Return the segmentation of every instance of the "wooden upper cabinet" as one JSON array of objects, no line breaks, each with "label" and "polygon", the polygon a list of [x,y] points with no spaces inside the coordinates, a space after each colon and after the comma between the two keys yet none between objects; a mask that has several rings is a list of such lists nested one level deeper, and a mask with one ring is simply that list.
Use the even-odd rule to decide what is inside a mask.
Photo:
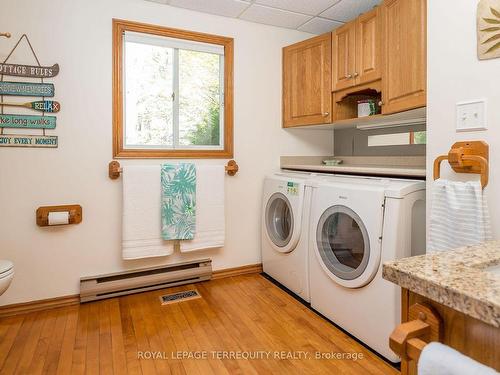
[{"label": "wooden upper cabinet", "polygon": [[336,29],[332,34],[332,69],[333,73],[332,78],[332,91],[337,91],[354,86],[355,84],[354,75],[356,67],[355,65],[356,51],[356,22],[353,21]]},{"label": "wooden upper cabinet", "polygon": [[354,75],[356,81],[356,85],[363,84],[380,79],[382,75],[382,23],[380,6],[371,11],[362,15],[357,19],[356,26],[356,67]]},{"label": "wooden upper cabinet", "polygon": [[283,49],[283,127],[291,127],[301,125],[328,123],[332,121],[331,108],[332,104],[331,95],[331,32],[284,48]]},{"label": "wooden upper cabinet", "polygon": [[383,89],[382,95],[383,107],[383,113],[393,113],[425,106],[426,102],[426,0],[386,0],[383,5],[384,40],[385,48],[384,56]]},{"label": "wooden upper cabinet", "polygon": [[332,68],[333,72],[332,87],[332,91],[337,91],[380,79],[382,74],[381,57],[382,44],[381,41],[382,32],[381,28],[380,9],[377,7],[371,11],[362,15],[355,20],[335,30],[332,34]]}]

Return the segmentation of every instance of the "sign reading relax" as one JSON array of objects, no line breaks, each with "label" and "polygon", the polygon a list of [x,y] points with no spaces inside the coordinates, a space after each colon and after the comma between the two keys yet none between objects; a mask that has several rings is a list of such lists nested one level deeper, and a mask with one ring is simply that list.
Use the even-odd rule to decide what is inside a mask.
[{"label": "sign reading relax", "polygon": [[5,135],[0,135],[0,146],[9,147],[27,147],[50,148],[56,148],[58,145],[58,136],[48,136],[26,135],[7,135],[3,134]]}]

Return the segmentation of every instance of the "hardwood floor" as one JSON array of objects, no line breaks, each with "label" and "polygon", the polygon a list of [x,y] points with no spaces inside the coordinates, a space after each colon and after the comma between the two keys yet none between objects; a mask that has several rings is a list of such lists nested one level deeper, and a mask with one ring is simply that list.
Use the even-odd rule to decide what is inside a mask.
[{"label": "hardwood floor", "polygon": [[[398,374],[396,370],[351,338],[314,313],[260,275],[255,274],[222,279],[84,304],[14,316],[0,319],[0,374],[6,374],[192,374]],[[167,292],[184,290],[194,287],[199,291],[203,298],[161,306],[159,296]],[[316,353],[333,353],[344,353],[344,359],[315,359]],[[262,359],[240,358],[248,355],[258,356]],[[208,357],[195,360],[194,355]],[[351,358],[357,354],[357,361]]]}]

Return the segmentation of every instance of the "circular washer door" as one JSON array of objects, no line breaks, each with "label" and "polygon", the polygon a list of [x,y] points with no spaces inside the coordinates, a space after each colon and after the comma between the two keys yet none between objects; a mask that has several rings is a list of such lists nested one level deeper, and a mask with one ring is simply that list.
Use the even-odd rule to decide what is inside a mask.
[{"label": "circular washer door", "polygon": [[322,265],[332,279],[341,285],[348,287],[354,288],[362,286],[372,280],[357,283],[356,280],[360,278],[364,273],[367,267],[370,257],[370,243],[367,230],[360,217],[351,209],[342,205],[335,205],[324,211],[319,220],[316,232],[316,237],[317,251],[321,259]]},{"label": "circular washer door", "polygon": [[287,252],[286,248],[292,238],[294,226],[294,221],[293,212],[288,198],[283,193],[274,193],[269,199],[266,208],[265,218],[267,233],[270,239],[278,249],[283,248],[282,252]]}]

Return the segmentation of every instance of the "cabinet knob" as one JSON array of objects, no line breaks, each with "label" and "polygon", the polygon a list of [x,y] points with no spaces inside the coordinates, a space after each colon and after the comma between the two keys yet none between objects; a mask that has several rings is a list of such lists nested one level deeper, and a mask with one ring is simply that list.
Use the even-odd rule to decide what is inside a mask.
[{"label": "cabinet knob", "polygon": [[378,104],[380,107],[384,105],[384,102],[383,101],[379,101]]},{"label": "cabinet knob", "polygon": [[359,75],[359,73],[355,72],[353,76],[356,77],[360,76]]},{"label": "cabinet knob", "polygon": [[325,117],[329,116],[329,112],[324,112],[323,115]]},{"label": "cabinet knob", "polygon": [[348,74],[347,77],[349,79],[350,79],[354,76],[352,74]]}]

